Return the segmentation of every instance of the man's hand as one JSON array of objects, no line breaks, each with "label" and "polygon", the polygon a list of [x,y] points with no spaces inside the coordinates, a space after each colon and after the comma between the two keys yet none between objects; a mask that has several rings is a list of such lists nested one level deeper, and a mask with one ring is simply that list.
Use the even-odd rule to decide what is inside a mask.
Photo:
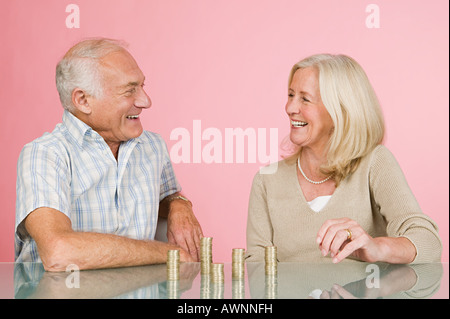
[{"label": "man's hand", "polygon": [[200,261],[200,239],[203,235],[201,227],[194,214],[192,209],[192,205],[190,202],[180,199],[176,199],[174,200],[163,200],[164,204],[160,207],[166,206],[168,210],[167,219],[167,236],[169,243],[177,245],[188,252],[194,261]]}]

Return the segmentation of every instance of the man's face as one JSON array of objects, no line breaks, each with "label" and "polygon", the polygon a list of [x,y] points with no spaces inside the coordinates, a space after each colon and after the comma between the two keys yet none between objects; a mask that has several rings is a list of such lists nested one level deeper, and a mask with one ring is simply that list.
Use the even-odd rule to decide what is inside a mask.
[{"label": "man's face", "polygon": [[143,109],[151,107],[151,101],[149,97],[143,89],[145,77],[132,56],[124,50],[109,54],[101,60],[100,72],[102,76],[103,94],[101,98],[88,97],[88,101],[91,111],[87,125],[88,124],[98,133],[102,136],[108,145],[117,145],[124,141],[140,136],[143,130],[139,116]]}]

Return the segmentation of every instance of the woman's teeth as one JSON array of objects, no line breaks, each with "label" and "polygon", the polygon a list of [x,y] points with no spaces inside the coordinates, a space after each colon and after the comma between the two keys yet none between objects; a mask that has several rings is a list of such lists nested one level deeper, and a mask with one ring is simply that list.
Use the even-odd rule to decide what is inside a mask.
[{"label": "woman's teeth", "polygon": [[297,121],[291,120],[291,125],[295,127],[303,127],[307,125],[308,123],[300,121]]},{"label": "woman's teeth", "polygon": [[139,115],[131,115],[126,117],[129,119],[138,119],[139,117]]}]

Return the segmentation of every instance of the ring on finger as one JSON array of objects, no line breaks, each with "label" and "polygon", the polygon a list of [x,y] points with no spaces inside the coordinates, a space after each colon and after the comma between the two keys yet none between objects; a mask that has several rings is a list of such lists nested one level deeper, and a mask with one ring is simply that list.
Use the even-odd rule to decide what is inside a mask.
[{"label": "ring on finger", "polygon": [[352,240],[352,233],[350,229],[345,229],[345,230],[347,233],[347,240]]}]

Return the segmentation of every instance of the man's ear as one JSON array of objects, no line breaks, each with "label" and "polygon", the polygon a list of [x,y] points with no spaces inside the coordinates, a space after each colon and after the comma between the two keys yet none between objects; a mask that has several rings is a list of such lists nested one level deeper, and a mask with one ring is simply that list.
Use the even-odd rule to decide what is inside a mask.
[{"label": "man's ear", "polygon": [[81,112],[87,115],[91,113],[91,107],[89,106],[88,99],[88,94],[86,94],[83,90],[79,88],[75,88],[72,92],[72,102],[76,109]]}]

